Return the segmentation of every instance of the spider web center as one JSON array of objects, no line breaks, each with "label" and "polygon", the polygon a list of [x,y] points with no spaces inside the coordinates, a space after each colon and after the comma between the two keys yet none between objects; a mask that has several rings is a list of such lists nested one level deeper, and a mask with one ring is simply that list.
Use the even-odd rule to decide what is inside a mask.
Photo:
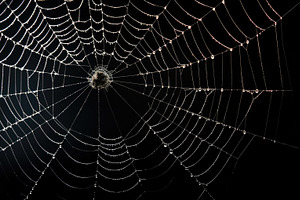
[{"label": "spider web center", "polygon": [[112,78],[112,74],[105,68],[100,66],[93,70],[88,79],[89,80],[89,84],[93,89],[97,89],[99,90],[103,89],[107,89],[110,85],[113,80]]}]

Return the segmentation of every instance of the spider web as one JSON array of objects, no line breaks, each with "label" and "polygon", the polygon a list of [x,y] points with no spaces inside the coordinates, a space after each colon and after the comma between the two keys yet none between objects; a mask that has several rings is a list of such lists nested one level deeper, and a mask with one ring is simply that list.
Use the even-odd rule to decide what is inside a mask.
[{"label": "spider web", "polygon": [[[299,147],[295,131],[284,132],[287,120],[283,116],[292,98],[292,89],[283,42],[283,20],[298,3],[275,3],[271,1],[205,1],[191,0],[184,3],[178,0],[164,1],[140,0],[102,1],[95,0],[79,1],[4,1],[0,2],[0,64],[1,68],[0,113],[0,145],[1,187],[5,191],[2,195],[4,199],[75,199],[146,199],[153,194],[159,194],[158,199],[171,196],[169,189],[176,184],[184,197],[192,199],[217,199],[222,198],[215,186],[225,174],[232,173],[245,150],[256,140],[270,142],[298,151]],[[113,81],[107,90],[91,89],[88,79],[97,67],[103,67],[112,74]]]}]

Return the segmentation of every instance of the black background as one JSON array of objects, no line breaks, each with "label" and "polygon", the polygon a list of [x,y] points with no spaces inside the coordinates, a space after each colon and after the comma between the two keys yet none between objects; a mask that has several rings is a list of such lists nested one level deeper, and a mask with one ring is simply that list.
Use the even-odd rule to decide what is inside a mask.
[{"label": "black background", "polygon": [[[284,16],[282,25],[283,27],[283,43],[289,70],[290,70],[290,78],[294,91],[290,96],[292,100],[284,105],[282,109],[282,115],[278,132],[283,138],[283,143],[274,143],[269,140],[264,140],[260,137],[256,137],[240,159],[236,162],[229,163],[224,172],[207,188],[215,199],[299,199],[300,195],[298,191],[300,175],[300,164],[299,160],[300,156],[300,140],[298,123],[300,122],[299,111],[299,84],[298,69],[300,61],[300,44],[299,40],[300,30],[298,27],[300,16],[300,9],[298,5],[297,7]],[[175,166],[172,172],[174,176],[173,182],[166,188],[160,191],[143,195],[141,199],[197,199],[197,193],[195,183],[191,181],[188,174],[178,166]],[[46,174],[39,185],[47,185],[47,187],[40,188],[37,196],[47,199],[55,199],[55,191],[51,189],[51,185],[56,183]],[[0,181],[0,195],[4,199],[14,199],[14,191],[19,186],[14,184],[7,186],[5,182]],[[296,2],[292,2],[286,10],[290,9]],[[93,92],[92,97],[97,100],[97,94]],[[73,199],[79,197],[71,194]],[[207,195],[202,198],[204,199],[209,198]],[[105,98],[102,92],[101,98]],[[1,190],[4,187],[6,191]],[[84,197],[79,198],[84,199]]]}]

